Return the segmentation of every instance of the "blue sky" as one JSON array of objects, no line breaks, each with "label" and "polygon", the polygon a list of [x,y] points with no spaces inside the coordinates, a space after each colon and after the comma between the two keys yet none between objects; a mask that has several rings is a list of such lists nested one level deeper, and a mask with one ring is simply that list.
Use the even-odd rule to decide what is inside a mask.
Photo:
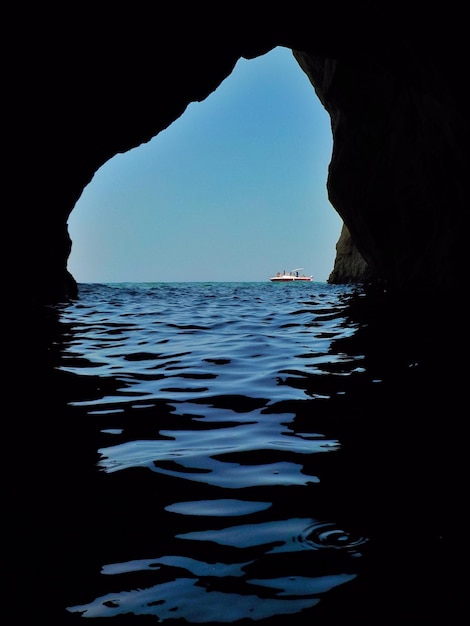
[{"label": "blue sky", "polygon": [[78,282],[243,281],[264,281],[277,272],[301,267],[317,281],[326,281],[333,267],[336,243],[343,223],[327,199],[326,182],[332,146],[330,122],[307,77],[300,68],[289,49],[277,48],[263,56],[250,60],[240,59],[230,76],[203,102],[190,104],[182,116],[148,143],[108,161],[84,190],[69,218],[69,230],[73,243],[68,267]]}]

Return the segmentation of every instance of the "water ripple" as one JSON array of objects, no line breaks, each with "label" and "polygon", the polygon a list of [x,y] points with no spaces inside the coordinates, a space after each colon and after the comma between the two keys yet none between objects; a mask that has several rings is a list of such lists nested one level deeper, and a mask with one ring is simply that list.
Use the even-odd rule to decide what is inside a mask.
[{"label": "water ripple", "polygon": [[[329,414],[323,402],[348,394],[348,380],[367,377],[362,354],[339,349],[341,341],[354,335],[356,328],[345,315],[349,288],[313,284],[284,289],[265,283],[82,285],[80,299],[61,308],[61,321],[67,330],[59,347],[61,373],[79,380],[78,392],[66,402],[75,422],[95,431],[99,486],[93,496],[99,508],[104,499],[113,513],[93,514],[95,524],[103,524],[103,554],[92,554],[92,569],[102,557],[102,571],[94,592],[80,588],[80,600],[67,611],[89,618],[149,615],[160,621],[180,620],[190,623],[228,623],[298,614],[316,606],[324,595],[354,580],[366,538],[354,535],[328,515],[328,501],[334,509],[342,498],[325,498],[323,483],[332,459],[344,449],[332,426],[342,410],[335,403]],[[315,516],[332,521],[320,521],[311,516],[316,506],[323,510]],[[122,517],[126,517],[126,538],[122,538]],[[342,475],[338,470],[334,479],[341,484]]]}]

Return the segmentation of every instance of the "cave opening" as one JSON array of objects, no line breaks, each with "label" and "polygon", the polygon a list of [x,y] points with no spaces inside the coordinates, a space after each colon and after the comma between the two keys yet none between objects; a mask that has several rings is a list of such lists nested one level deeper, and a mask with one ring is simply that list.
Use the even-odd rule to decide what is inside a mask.
[{"label": "cave opening", "polygon": [[73,244],[67,268],[79,283],[135,282],[262,281],[275,272],[301,266],[318,281],[326,281],[334,265],[335,247],[343,223],[327,198],[326,182],[332,146],[330,121],[312,86],[288,48],[277,47],[264,55],[250,60],[240,59],[230,76],[204,101],[190,104],[182,116],[148,143],[111,159],[99,170],[84,191],[69,218],[69,230]]}]

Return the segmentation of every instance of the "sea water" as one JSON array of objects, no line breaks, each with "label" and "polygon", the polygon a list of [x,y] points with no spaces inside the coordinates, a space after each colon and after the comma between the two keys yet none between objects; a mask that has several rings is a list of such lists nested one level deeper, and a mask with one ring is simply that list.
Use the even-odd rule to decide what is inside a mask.
[{"label": "sea water", "polygon": [[[368,299],[360,287],[309,283],[199,283],[80,284],[78,300],[48,308],[48,329],[41,342],[40,389],[34,401],[44,409],[37,419],[28,487],[41,502],[31,522],[30,554],[38,572],[25,575],[24,596],[46,623],[59,614],[59,623],[89,623],[249,624],[427,624],[451,606],[449,548],[455,469],[449,470],[448,433],[442,407],[442,375],[436,375],[436,345],[411,309],[380,312],[362,305]],[[48,590],[37,595],[27,589],[43,583]]]}]

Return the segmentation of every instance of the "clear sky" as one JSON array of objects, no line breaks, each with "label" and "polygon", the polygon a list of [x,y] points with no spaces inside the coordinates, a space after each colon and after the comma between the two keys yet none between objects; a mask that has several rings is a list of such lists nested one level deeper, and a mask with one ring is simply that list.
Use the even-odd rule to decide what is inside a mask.
[{"label": "clear sky", "polygon": [[126,153],[117,155],[103,166],[84,190],[69,218],[69,230],[73,243],[68,267],[78,282],[243,281],[264,281],[277,272],[301,267],[317,281],[326,281],[332,270],[342,221],[327,199],[326,182],[332,146],[330,119],[289,49],[279,47],[256,59],[239,61],[230,76],[203,102],[190,104],[182,116],[148,143]]}]

